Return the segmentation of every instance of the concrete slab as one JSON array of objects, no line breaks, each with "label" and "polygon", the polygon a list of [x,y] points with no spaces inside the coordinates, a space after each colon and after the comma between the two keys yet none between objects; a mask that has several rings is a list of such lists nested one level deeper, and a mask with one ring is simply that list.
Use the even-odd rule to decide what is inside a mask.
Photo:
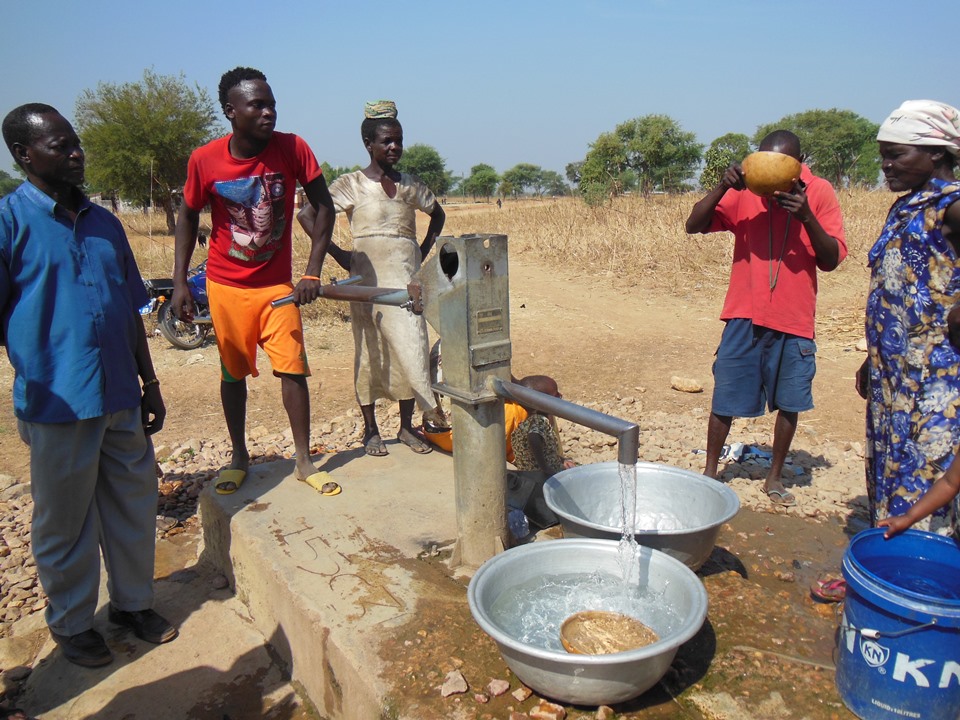
[{"label": "concrete slab", "polygon": [[438,569],[416,559],[452,545],[457,535],[452,457],[437,452],[419,456],[397,442],[390,442],[387,457],[368,457],[360,450],[328,456],[322,466],[344,490],[339,496],[327,497],[294,479],[292,461],[255,466],[239,492],[225,497],[205,490],[200,503],[205,546],[201,557],[222,571],[250,611],[255,626],[268,638],[323,717],[368,720],[382,715],[392,689],[381,654],[383,640],[394,630],[413,620],[420,598],[446,596],[464,601],[464,588]]},{"label": "concrete slab", "polygon": [[[110,624],[107,618],[105,578],[100,593],[103,603],[96,614],[95,627],[103,634],[115,657],[113,664],[97,669],[80,668],[63,659],[49,635],[40,613],[30,616],[30,623],[18,624],[17,632],[42,643],[32,671],[16,704],[32,716],[48,720],[149,718],[153,720],[252,720],[260,718],[307,720],[315,715],[287,679],[285,665],[276,658],[271,645],[282,645],[282,638],[275,636],[268,642],[255,625],[246,607],[228,588],[216,589],[214,570],[191,563],[186,567],[156,581],[156,607],[180,628],[180,637],[159,647],[138,640],[130,631]],[[186,550],[195,558],[195,542]]]},{"label": "concrete slab", "polygon": [[[494,644],[471,619],[466,599],[466,578],[452,576],[446,563],[457,532],[452,458],[437,452],[422,457],[391,441],[389,457],[372,459],[359,451],[326,457],[324,466],[343,487],[343,494],[328,498],[292,478],[292,461],[254,466],[247,481],[235,495],[218,496],[210,484],[201,497],[203,549],[186,548],[188,562],[164,561],[172,568],[157,580],[157,607],[181,627],[180,639],[158,648],[136,640],[128,631],[110,626],[102,607],[96,622],[117,657],[115,664],[96,671],[72,666],[61,657],[40,627],[30,629],[44,644],[18,705],[39,719],[101,718],[330,720],[506,719],[514,713],[532,713],[538,701],[506,668]],[[682,648],[664,680],[648,693],[615,709],[619,717],[649,720],[789,717],[848,718],[834,686],[831,660],[836,608],[812,604],[806,589],[819,570],[837,567],[848,537],[841,523],[809,523],[797,518],[742,511],[723,531],[717,548],[700,573],[711,600],[708,619],[700,633]],[[460,674],[470,690],[445,697],[440,689],[451,675]],[[593,717],[595,708],[568,708],[568,717]],[[222,572],[237,591],[213,589]],[[162,555],[173,544],[168,539],[157,547]]]}]

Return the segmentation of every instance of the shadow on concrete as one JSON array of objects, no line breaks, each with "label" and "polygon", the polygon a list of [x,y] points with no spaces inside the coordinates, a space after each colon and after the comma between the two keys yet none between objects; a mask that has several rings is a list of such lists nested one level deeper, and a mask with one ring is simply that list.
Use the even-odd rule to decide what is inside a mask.
[{"label": "shadow on concrete", "polygon": [[[30,715],[54,718],[133,718],[210,720],[268,718],[275,720],[307,719],[300,700],[288,683],[293,669],[281,658],[292,657],[286,635],[277,627],[268,642],[239,640],[226,622],[212,661],[221,663],[220,667],[197,663],[202,659],[211,662],[210,641],[217,633],[198,633],[198,623],[185,627],[190,616],[209,601],[218,606],[233,595],[227,590],[211,592],[212,569],[197,565],[174,572],[157,581],[157,609],[182,631],[180,637],[162,647],[141,641],[129,630],[109,623],[106,604],[95,615],[95,626],[102,632],[115,660],[104,668],[83,668],[69,663],[52,643],[47,643],[48,653],[36,662],[19,703]],[[223,616],[209,606],[206,611],[223,620]],[[153,679],[169,667],[171,673],[159,679]],[[97,698],[110,698],[99,709]]]},{"label": "shadow on concrete", "polygon": [[[364,448],[361,447],[323,455],[320,463],[317,463],[320,470],[329,472],[343,467],[353,461],[358,460],[366,456]],[[389,445],[389,440],[384,442]]]},{"label": "shadow on concrete", "polygon": [[[289,686],[278,698],[267,700],[268,696],[287,684],[291,670],[284,666],[277,667],[278,657],[290,657],[288,642],[279,626],[267,643],[236,658],[231,666],[224,670],[208,666],[193,667],[156,681],[121,691],[97,715],[106,718],[129,718],[140,708],[143,716],[159,719],[167,717],[188,720],[253,720],[262,718],[272,720],[290,720],[307,717],[298,698]],[[149,709],[170,708],[171,698],[183,697],[186,692],[190,702],[174,713],[164,715],[162,710],[155,712]],[[264,663],[264,655],[270,658],[271,664]]]}]

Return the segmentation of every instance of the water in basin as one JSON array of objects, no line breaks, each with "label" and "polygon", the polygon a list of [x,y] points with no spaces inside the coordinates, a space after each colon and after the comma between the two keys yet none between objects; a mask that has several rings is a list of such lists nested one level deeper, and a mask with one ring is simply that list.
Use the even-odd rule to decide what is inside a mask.
[{"label": "water in basin", "polygon": [[490,607],[490,617],[502,630],[522,643],[549,650],[565,652],[560,640],[560,627],[563,621],[575,613],[586,610],[600,610],[619,613],[635,618],[663,637],[671,635],[681,623],[681,618],[664,598],[664,593],[646,588],[626,585],[620,577],[596,571],[589,573],[538,575],[506,589]]}]

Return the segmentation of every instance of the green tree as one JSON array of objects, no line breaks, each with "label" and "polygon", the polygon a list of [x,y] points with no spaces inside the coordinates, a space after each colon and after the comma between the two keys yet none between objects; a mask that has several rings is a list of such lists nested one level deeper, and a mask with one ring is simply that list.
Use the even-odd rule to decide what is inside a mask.
[{"label": "green tree", "polygon": [[492,166],[485,164],[479,164],[472,167],[470,175],[462,183],[463,190],[475,197],[483,196],[489,200],[490,196],[494,193],[500,180],[500,177]]},{"label": "green tree", "polygon": [[510,180],[502,179],[499,186],[499,194],[505,197],[518,196],[520,192],[513,184]]},{"label": "green tree", "polygon": [[880,171],[880,161],[876,138],[879,125],[851,111],[833,108],[828,110],[815,109],[784,117],[780,121],[759,127],[754,136],[756,146],[769,133],[779,128],[794,132],[800,139],[802,152],[806,155],[806,162],[817,175],[825,178],[838,187],[854,185],[875,186],[878,180]]},{"label": "green tree", "polygon": [[424,144],[414,144],[404,150],[402,158],[396,166],[398,170],[418,176],[430,189],[437,196],[445,195],[453,183],[452,179],[445,166],[445,162],[434,147]]},{"label": "green tree", "polygon": [[568,163],[565,167],[565,174],[567,179],[572,185],[579,186],[581,179],[581,174],[583,163],[582,161]]},{"label": "green tree", "polygon": [[0,170],[0,198],[12,192],[23,183],[22,179],[14,177],[5,171]]},{"label": "green tree", "polygon": [[542,175],[543,188],[545,193],[551,196],[565,196],[570,194],[570,188],[561,175],[555,171],[545,170]]},{"label": "green tree", "polygon": [[586,158],[582,162],[579,169],[580,179],[579,185],[582,196],[588,204],[595,205],[624,191],[624,175],[627,168],[625,147],[614,133],[607,132],[600,135],[594,143],[590,145]]},{"label": "green tree", "polygon": [[212,139],[218,129],[217,115],[208,93],[198,86],[190,87],[182,76],[164,76],[147,69],[141,81],[121,84],[100,83],[95,90],[83,90],[76,106],[76,125],[87,156],[87,181],[91,187],[106,192],[118,192],[126,199],[147,206],[152,199],[164,209],[169,233],[174,234],[176,199],[186,179],[187,161],[192,150]]},{"label": "green tree", "polygon": [[543,170],[539,166],[528,163],[520,163],[503,173],[503,180],[510,183],[513,189],[513,194],[519,195],[529,191],[542,196],[543,188]]},{"label": "green tree", "polygon": [[335,167],[331,166],[325,161],[321,163],[323,175],[328,186],[329,186],[340,176],[347,173],[357,171],[362,168],[358,165],[351,167],[339,166]]},{"label": "green tree", "polygon": [[616,126],[613,132],[602,133],[592,145],[581,168],[581,191],[589,203],[624,192],[629,170],[634,174],[638,189],[645,194],[655,190],[674,191],[683,189],[687,180],[691,178],[702,157],[702,145],[696,142],[695,134],[683,130],[675,120],[666,115],[652,114],[627,121]]},{"label": "green tree", "polygon": [[705,166],[700,177],[700,187],[706,189],[711,189],[718,185],[726,169],[731,163],[742,161],[751,151],[749,138],[745,135],[740,133],[727,133],[713,141],[704,155]]}]

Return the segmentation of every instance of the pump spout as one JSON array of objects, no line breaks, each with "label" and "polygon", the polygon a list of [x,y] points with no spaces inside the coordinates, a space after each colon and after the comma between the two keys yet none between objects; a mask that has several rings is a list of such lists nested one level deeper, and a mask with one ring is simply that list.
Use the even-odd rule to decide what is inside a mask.
[{"label": "pump spout", "polygon": [[625,465],[633,465],[637,462],[639,447],[639,426],[634,423],[586,408],[569,401],[551,396],[521,385],[492,377],[489,381],[490,390],[500,397],[547,414],[553,415],[617,438],[618,442],[618,462]]}]

